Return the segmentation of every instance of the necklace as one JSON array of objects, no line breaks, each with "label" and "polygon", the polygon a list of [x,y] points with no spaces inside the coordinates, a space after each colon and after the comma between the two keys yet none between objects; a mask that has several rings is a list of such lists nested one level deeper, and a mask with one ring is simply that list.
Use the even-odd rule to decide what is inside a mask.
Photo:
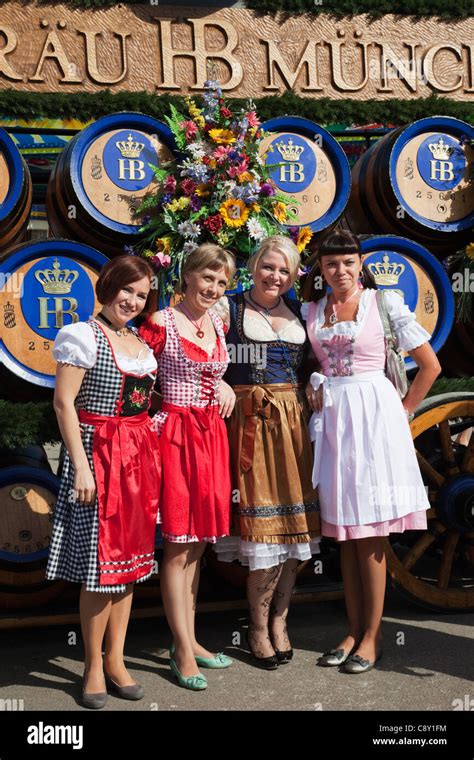
[{"label": "necklace", "polygon": [[334,304],[336,303],[331,304],[332,312],[334,312],[330,315],[329,320],[330,324],[333,325],[337,323],[338,321],[337,309],[341,306],[343,306],[349,302],[359,291],[359,288],[357,287],[348,299],[340,304]]},{"label": "necklace", "polygon": [[131,332],[129,328],[125,327],[123,328],[117,329],[109,319],[101,312],[96,316],[99,318],[107,325],[120,337],[125,337]]},{"label": "necklace", "polygon": [[201,319],[200,325],[196,320],[195,321],[189,311],[182,301],[178,305],[188,319],[193,325],[196,329],[196,334],[199,339],[203,338],[205,334],[202,329],[202,325],[204,320],[206,316],[207,311]]},{"label": "necklace", "polygon": [[270,312],[277,308],[280,304],[281,300],[281,296],[278,296],[278,301],[275,306],[271,307],[266,307],[262,306],[257,302],[255,300],[252,296],[250,290],[248,293],[249,297],[253,304],[263,311],[260,312],[262,315],[267,317],[270,316]]}]

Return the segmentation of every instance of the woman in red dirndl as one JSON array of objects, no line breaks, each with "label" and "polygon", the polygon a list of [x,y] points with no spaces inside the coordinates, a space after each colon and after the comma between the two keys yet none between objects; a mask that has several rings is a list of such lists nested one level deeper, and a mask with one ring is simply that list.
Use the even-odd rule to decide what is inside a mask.
[{"label": "woman in red dirndl", "polygon": [[[125,327],[129,321],[147,308],[153,310],[154,302],[151,284],[154,273],[148,263],[126,254],[110,261],[102,270],[96,285],[97,297],[104,307],[95,318],[62,327],[56,338],[53,353],[58,364],[54,405],[66,449],[49,553],[47,576],[81,583],[80,613],[85,652],[85,665],[82,705],[96,709],[105,706],[107,694],[104,684],[104,664],[106,684],[124,699],[141,699],[144,695],[143,687],[133,681],[124,664],[123,651],[132,600],[133,582],[146,580],[153,572],[158,500],[156,485],[161,476],[160,449],[148,413],[157,367],[153,354],[134,328]],[[102,646],[105,637],[105,663],[102,658]]]},{"label": "woman in red dirndl", "polygon": [[195,634],[195,607],[199,581],[200,561],[207,542],[215,543],[218,538],[230,534],[231,489],[228,442],[224,417],[231,413],[235,396],[228,391],[225,402],[220,395],[221,380],[229,362],[223,321],[210,309],[223,294],[235,268],[233,256],[216,245],[204,244],[191,253],[183,266],[181,288],[184,294],[183,300],[174,307],[157,312],[142,325],[139,333],[153,349],[157,358],[160,387],[163,401],[161,410],[152,420],[160,439],[163,467],[160,501],[160,517],[164,548],[160,579],[163,602],[174,642],[170,650],[170,666],[180,685],[193,690],[205,689],[208,683],[197,667],[224,668],[233,662],[223,652],[214,655],[197,642]]}]

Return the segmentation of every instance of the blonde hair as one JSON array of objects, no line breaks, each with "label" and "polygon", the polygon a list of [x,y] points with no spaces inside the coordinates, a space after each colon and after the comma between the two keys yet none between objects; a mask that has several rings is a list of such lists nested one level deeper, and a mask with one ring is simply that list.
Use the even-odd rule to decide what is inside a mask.
[{"label": "blonde hair", "polygon": [[300,263],[300,255],[296,246],[290,238],[282,235],[273,235],[263,240],[259,247],[253,256],[251,256],[248,262],[248,266],[253,275],[257,268],[262,257],[271,250],[271,251],[279,253],[284,257],[290,270],[292,281],[296,280]]},{"label": "blonde hair", "polygon": [[193,252],[189,254],[183,265],[181,272],[181,277],[178,292],[185,293],[186,289],[185,275],[195,272],[202,271],[207,268],[216,271],[222,267],[225,269],[228,281],[231,280],[235,272],[236,264],[233,254],[217,245],[212,243],[203,243],[196,248]]}]

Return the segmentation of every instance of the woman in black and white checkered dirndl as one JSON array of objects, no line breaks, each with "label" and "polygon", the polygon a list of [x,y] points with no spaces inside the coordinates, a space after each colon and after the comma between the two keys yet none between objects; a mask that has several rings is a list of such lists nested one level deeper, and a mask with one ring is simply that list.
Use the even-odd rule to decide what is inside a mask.
[{"label": "woman in black and white checkered dirndl", "polygon": [[[48,579],[58,578],[84,584],[87,591],[106,593],[125,593],[129,575],[138,582],[147,580],[153,572],[154,554],[152,541],[147,552],[124,565],[121,574],[123,582],[119,582],[120,576],[111,565],[102,568],[103,575],[113,575],[114,584],[107,584],[100,580],[99,553],[99,513],[97,497],[94,506],[83,506],[74,499],[74,469],[69,454],[65,449],[60,488],[56,505],[47,572]],[[79,412],[82,443],[93,474],[94,472],[93,443],[96,427],[81,420],[81,410],[90,414],[114,418],[121,409],[129,418],[131,409],[127,409],[127,394],[133,393],[137,379],[135,375],[126,375],[119,369],[109,342],[103,330],[93,319],[86,323],[91,326],[97,345],[97,358],[94,366],[87,370],[75,405]],[[54,351],[60,362],[63,351],[64,342]],[[156,501],[158,491],[156,479],[154,477],[152,498]],[[153,379],[146,377],[146,384],[150,392],[153,385]],[[153,442],[153,450],[157,449],[154,433],[150,438]],[[70,328],[62,328],[66,332],[72,332]]]},{"label": "woman in black and white checkered dirndl", "polygon": [[96,318],[67,325],[58,332],[52,353],[58,364],[54,405],[66,449],[51,539],[47,577],[81,583],[80,613],[85,655],[84,683],[81,702],[84,706],[97,709],[105,705],[108,696],[103,679],[121,698],[137,700],[144,696],[143,686],[134,682],[124,663],[124,645],[132,601],[133,582],[146,580],[153,573],[156,523],[161,479],[160,442],[152,428],[148,412],[158,365],[152,352],[135,328],[128,327],[128,322],[143,311],[154,307],[156,299],[152,290],[153,269],[144,260],[124,254],[110,261],[103,267],[95,287],[98,300],[104,305]]}]

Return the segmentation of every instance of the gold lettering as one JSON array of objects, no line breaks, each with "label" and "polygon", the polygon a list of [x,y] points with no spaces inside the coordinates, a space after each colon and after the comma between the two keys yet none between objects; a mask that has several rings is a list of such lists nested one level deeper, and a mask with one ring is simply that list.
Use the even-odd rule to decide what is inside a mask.
[{"label": "gold lettering", "polygon": [[442,84],[437,78],[434,71],[434,59],[441,50],[448,50],[452,51],[458,60],[462,61],[462,51],[460,46],[452,43],[441,43],[431,47],[427,52],[424,58],[423,65],[423,70],[424,76],[429,84],[436,88],[438,91],[447,92],[453,91],[461,86],[463,82],[463,74],[458,74],[457,80],[454,84],[448,85]]},{"label": "gold lettering", "polygon": [[97,83],[102,84],[115,84],[123,80],[126,76],[128,72],[128,61],[126,43],[126,37],[130,37],[130,33],[113,32],[114,37],[119,37],[121,73],[115,78],[111,78],[111,75],[103,75],[98,71],[97,50],[97,45],[96,36],[102,37],[103,31],[77,30],[78,34],[84,35],[86,43],[86,66],[87,72],[90,78]]},{"label": "gold lettering", "polygon": [[44,77],[41,73],[45,60],[48,58],[56,60],[58,67],[61,69],[63,77],[60,81],[64,83],[80,83],[84,80],[78,74],[76,65],[69,61],[56,32],[50,32],[47,36],[35,74],[31,77],[29,81],[34,82],[44,82]]},{"label": "gold lettering", "polygon": [[[74,323],[79,321],[79,316],[77,313],[78,301],[74,298],[70,298],[54,297],[54,309],[48,309],[48,301],[51,300],[47,297],[38,297],[40,320],[39,329],[49,329],[50,325],[49,324],[48,314],[55,314],[55,322],[54,326],[57,330],[64,326],[64,315],[69,314],[72,318],[72,322]],[[69,302],[69,309],[64,309],[64,302]]]},{"label": "gold lettering", "polygon": [[303,182],[305,178],[304,173],[304,165],[301,163],[286,163],[280,167],[280,182],[284,182],[299,183]]},{"label": "gold lettering", "polygon": [[128,179],[133,180],[143,180],[145,177],[145,172],[143,171],[144,163],[143,161],[132,159],[125,159],[121,158],[123,159],[118,159],[119,167],[119,180],[126,180],[127,178],[124,173],[128,172],[129,174]]},{"label": "gold lettering", "polygon": [[274,41],[270,41],[261,40],[261,42],[267,46],[267,65],[269,77],[268,84],[263,88],[266,90],[278,90],[280,89],[274,80],[274,70],[278,69],[281,77],[289,89],[293,89],[304,65],[306,68],[306,85],[301,88],[302,91],[322,91],[323,89],[319,84],[317,70],[316,49],[318,45],[309,40],[295,69],[291,71],[289,65],[285,62],[277,45]]},{"label": "gold lettering", "polygon": [[453,165],[452,162],[447,161],[435,160],[430,160],[431,170],[430,179],[434,180],[445,181],[449,181],[454,179]]},{"label": "gold lettering", "polygon": [[[241,83],[243,76],[243,69],[241,63],[232,55],[238,44],[238,37],[235,27],[227,21],[210,21],[203,19],[193,19],[189,21],[193,28],[193,35],[194,45],[192,50],[177,49],[172,46],[171,21],[160,19],[161,39],[161,57],[163,81],[158,87],[169,89],[181,89],[181,85],[176,84],[174,70],[174,58],[189,58],[193,60],[196,74],[195,84],[190,89],[202,89],[208,77],[207,70],[207,59],[223,60],[231,72],[229,80],[221,85],[222,90],[232,90]],[[206,25],[222,29],[226,37],[226,46],[218,51],[208,51],[206,47],[205,34]]]},{"label": "gold lettering", "polygon": [[[382,43],[380,46],[381,50],[381,68],[380,73],[381,87],[377,87],[377,92],[393,92],[393,87],[389,86],[387,80],[394,78],[404,80],[412,92],[417,92],[417,78],[416,55],[415,51],[418,46],[418,44],[402,43],[409,49],[410,53],[408,62],[402,61],[399,56],[395,53],[390,45],[386,45]],[[387,71],[389,65],[393,73]]]},{"label": "gold lettering", "polygon": [[5,46],[0,49],[0,73],[7,78],[13,80],[18,81],[23,79],[22,75],[17,74],[11,65],[5,58],[6,55],[14,51],[17,46],[18,38],[15,32],[12,28],[4,26],[5,27],[0,27],[0,34],[4,36],[6,40]]},{"label": "gold lettering", "polygon": [[328,43],[331,53],[331,62],[334,86],[343,91],[359,91],[365,87],[367,83],[369,74],[367,58],[367,49],[370,43],[359,42],[355,44],[362,49],[362,81],[357,85],[349,84],[344,80],[342,72],[343,68],[342,55],[342,46],[346,46],[346,42],[336,42]]}]

